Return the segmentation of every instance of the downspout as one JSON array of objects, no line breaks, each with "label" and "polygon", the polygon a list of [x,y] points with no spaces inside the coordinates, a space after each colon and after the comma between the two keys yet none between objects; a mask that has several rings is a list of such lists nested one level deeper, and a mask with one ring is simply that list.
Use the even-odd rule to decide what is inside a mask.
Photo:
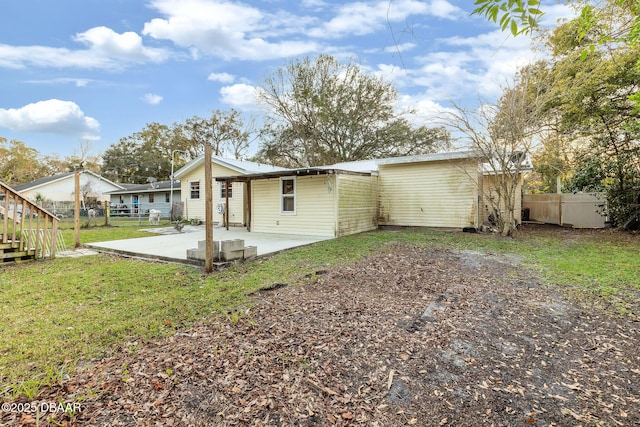
[{"label": "downspout", "polygon": [[338,174],[334,173],[333,175],[328,175],[329,179],[333,178],[334,184],[333,182],[334,192],[334,237],[339,237],[339,200],[340,202],[339,193],[339,183]]},{"label": "downspout", "polygon": [[481,170],[482,164],[480,161],[477,166],[477,172],[479,177],[478,180],[478,184],[476,187],[476,223],[475,228],[480,228],[482,224],[482,213],[483,195],[484,195],[483,191],[484,175]]}]

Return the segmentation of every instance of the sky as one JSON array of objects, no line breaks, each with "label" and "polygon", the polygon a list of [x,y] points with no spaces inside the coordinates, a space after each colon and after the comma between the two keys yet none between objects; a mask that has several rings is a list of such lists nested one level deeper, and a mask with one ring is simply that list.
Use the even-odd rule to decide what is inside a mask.
[{"label": "sky", "polygon": [[[171,126],[196,115],[207,118],[216,110],[236,109],[259,121],[264,113],[253,95],[265,77],[294,60],[327,52],[342,62],[355,61],[369,74],[381,76],[398,90],[397,110],[415,109],[417,113],[412,118],[416,125],[432,124],[435,116],[455,102],[471,108],[496,100],[504,86],[513,80],[515,71],[543,54],[533,49],[529,37],[512,37],[481,17],[471,15],[473,0],[359,0],[254,0],[250,1],[186,0],[3,0],[0,11],[0,137],[18,140],[46,155],[66,156],[80,153],[82,144],[90,146],[90,155],[99,155],[109,146],[155,122]],[[571,14],[565,5],[543,1],[544,25],[553,27],[559,19]]]}]

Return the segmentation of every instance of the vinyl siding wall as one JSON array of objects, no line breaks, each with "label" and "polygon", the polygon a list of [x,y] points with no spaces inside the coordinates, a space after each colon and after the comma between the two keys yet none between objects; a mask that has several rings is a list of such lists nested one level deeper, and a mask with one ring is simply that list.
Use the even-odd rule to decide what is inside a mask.
[{"label": "vinyl siding wall", "polygon": [[[112,214],[133,214],[133,210],[128,210],[133,207],[133,196],[137,194],[139,198],[138,202],[143,214],[147,215],[150,209],[161,210],[161,217],[168,217],[170,214],[170,203],[166,201],[169,196],[170,191],[164,191],[154,192],[154,200],[151,204],[149,201],[149,193],[116,194],[111,195],[110,205],[112,210]],[[181,193],[179,189],[174,189],[173,199],[176,201],[180,200]],[[122,207],[126,204],[127,208]]]},{"label": "vinyl siding wall", "polygon": [[[497,184],[495,176],[489,175],[485,175],[483,181],[482,192],[483,196],[482,211],[482,216],[481,218],[482,222],[488,222],[488,217],[492,210],[491,205],[488,198],[497,197],[495,190]],[[521,223],[522,195],[521,196],[523,179],[522,174],[519,179],[518,185],[513,195],[514,201],[514,217],[517,223]],[[501,203],[502,208],[501,215],[504,215],[504,210],[505,202]]]},{"label": "vinyl siding wall", "polygon": [[[183,214],[188,219],[199,219],[204,220],[205,216],[205,193],[204,168],[199,168],[181,178],[181,200],[184,204]],[[245,184],[236,182],[232,184],[232,196],[229,200],[229,223],[240,225],[244,224],[244,202]],[[238,172],[218,165],[214,164],[212,174],[214,181],[212,186],[213,190],[213,203],[214,207],[213,216],[214,223],[222,224],[223,219],[222,215],[218,213],[216,206],[219,204],[225,204],[225,199],[220,197],[220,193],[221,183],[215,181],[215,177],[238,175]],[[200,181],[200,199],[191,199],[191,181]]]},{"label": "vinyl siding wall", "polygon": [[263,232],[334,237],[336,233],[336,183],[334,175],[319,175],[315,176],[297,177],[295,186],[296,202],[296,213],[281,213],[280,182],[279,178],[253,181],[251,185],[253,197],[252,202],[252,232]]},{"label": "vinyl siding wall", "polygon": [[454,161],[438,161],[379,166],[379,225],[388,225],[442,227],[456,227],[477,226],[478,221],[477,208],[478,186],[477,182],[478,168],[476,161],[458,160]]},{"label": "vinyl siding wall", "polygon": [[362,232],[372,230],[377,228],[377,199],[378,195],[377,186],[377,177],[373,176],[341,175],[337,175],[338,187],[338,231],[337,236],[344,236]]}]

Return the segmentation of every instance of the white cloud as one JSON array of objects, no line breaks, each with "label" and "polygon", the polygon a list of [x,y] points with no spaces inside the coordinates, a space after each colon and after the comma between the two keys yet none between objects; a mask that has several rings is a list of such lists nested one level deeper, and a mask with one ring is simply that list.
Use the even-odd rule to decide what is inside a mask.
[{"label": "white cloud", "polygon": [[445,0],[432,0],[429,9],[429,14],[436,17],[447,19],[455,19],[466,13],[458,7]]},{"label": "white cloud", "polygon": [[280,36],[293,31],[281,25],[288,24],[302,30],[298,21],[288,14],[268,14],[251,6],[224,1],[216,2],[204,0],[184,0],[179,2],[168,0],[155,0],[149,4],[167,18],[154,18],[144,25],[143,34],[159,40],[169,40],[182,47],[195,48],[199,51],[226,59],[262,60],[295,56],[319,50],[319,45],[312,41],[288,40],[270,40],[264,37]]},{"label": "white cloud", "polygon": [[492,99],[500,95],[502,86],[507,82],[512,80],[517,70],[536,59],[529,46],[529,39],[525,37],[513,38],[497,30],[474,37],[455,37],[438,40],[449,49],[430,53],[417,59],[425,65],[408,71],[412,84],[424,88],[425,93],[437,101],[457,100],[463,98],[487,98]]},{"label": "white cloud", "polygon": [[151,105],[158,105],[163,99],[163,97],[159,95],[150,93],[146,93],[142,98],[145,102]]},{"label": "white cloud", "polygon": [[312,36],[322,38],[336,38],[348,35],[365,35],[384,30],[392,23],[404,22],[409,16],[414,15],[434,16],[439,18],[456,19],[461,13],[461,9],[444,0],[434,0],[430,2],[425,2],[414,0],[403,0],[395,1],[379,0],[375,2],[354,2],[341,5],[336,16],[317,28],[311,29],[308,33]]},{"label": "white cloud", "polygon": [[17,109],[0,109],[0,125],[13,131],[23,132],[46,133],[70,135],[75,135],[94,139],[99,132],[100,125],[98,121],[91,117],[86,116],[79,106],[73,102],[54,99],[50,99],[29,104]]},{"label": "white cloud", "polygon": [[543,8],[544,14],[541,21],[541,27],[554,28],[560,23],[577,17],[579,14],[575,7],[569,4],[557,3],[553,3],[549,4],[545,4]]},{"label": "white cloud", "polygon": [[220,89],[221,99],[222,102],[236,108],[245,109],[257,109],[258,107],[256,96],[257,89],[253,86],[245,84],[234,84],[236,85],[226,86]]},{"label": "white cloud", "polygon": [[323,0],[301,0],[300,3],[303,7],[311,9],[321,9],[327,6],[327,3]]},{"label": "white cloud", "polygon": [[417,125],[437,125],[441,124],[442,119],[446,114],[454,111],[452,108],[443,106],[439,103],[435,102],[428,97],[423,95],[419,95],[415,96],[400,96],[397,102],[397,109],[401,111],[415,111],[410,116]]},{"label": "white cloud", "polygon": [[0,43],[0,67],[20,69],[30,66],[42,67],[65,68],[71,67],[89,69],[104,69],[115,70],[122,69],[133,63],[157,63],[165,61],[171,56],[170,51],[165,49],[144,47],[140,36],[132,32],[127,32],[119,34],[106,27],[94,27],[85,32],[76,34],[73,40],[85,45],[87,49],[74,50],[66,48],[60,48],[40,46],[12,46]]},{"label": "white cloud", "polygon": [[87,45],[95,55],[118,59],[124,59],[136,62],[162,62],[168,58],[168,52],[163,49],[145,47],[142,42],[142,38],[137,34],[133,32],[127,32],[119,34],[106,27],[103,26],[99,27],[95,27],[85,32],[76,35],[75,40]]},{"label": "white cloud", "polygon": [[96,81],[92,79],[80,78],[54,78],[56,79],[40,80],[26,80],[25,83],[38,84],[51,85],[68,84],[72,84],[77,87],[87,87],[91,83]]},{"label": "white cloud", "polygon": [[232,83],[235,81],[235,77],[232,75],[228,73],[211,73],[208,77],[209,82],[210,81],[215,81],[228,84],[228,83]]},{"label": "white cloud", "polygon": [[384,51],[388,53],[393,53],[406,52],[412,50],[418,46],[416,43],[406,42],[408,43],[396,44],[392,45],[385,48]]}]

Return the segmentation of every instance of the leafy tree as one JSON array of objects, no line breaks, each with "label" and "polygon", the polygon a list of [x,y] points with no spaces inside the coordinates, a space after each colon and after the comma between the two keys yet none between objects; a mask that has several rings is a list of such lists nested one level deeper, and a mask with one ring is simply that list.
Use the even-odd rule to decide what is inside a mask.
[{"label": "leafy tree", "polygon": [[[555,175],[566,179],[565,187],[570,191],[606,191],[610,219],[622,225],[634,213],[640,186],[640,134],[639,130],[640,96],[638,89],[640,85],[640,3],[636,0],[606,0],[595,5],[585,1],[570,1],[581,11],[577,18],[559,26],[547,36],[547,44],[553,56],[549,62],[537,70],[537,77],[529,88],[530,92],[540,91],[545,99],[542,120],[551,131],[543,149],[535,157],[537,169],[549,178]],[[474,11],[494,21],[496,16],[503,17],[507,14],[516,20],[516,25],[523,22],[524,16],[515,17],[514,12],[523,12],[521,2],[477,0],[479,7]],[[542,15],[536,14],[528,16],[537,19]],[[574,148],[571,153],[566,147]]]},{"label": "leafy tree", "polygon": [[41,161],[39,152],[35,149],[27,146],[23,142],[16,140],[8,141],[6,138],[0,137],[0,180],[9,185],[16,185],[32,181],[49,175],[49,171],[47,165]]},{"label": "leafy tree", "polygon": [[393,87],[379,78],[364,74],[359,66],[353,63],[341,64],[329,55],[320,55],[313,60],[309,58],[294,61],[276,71],[264,80],[258,97],[267,110],[266,124],[261,133],[263,141],[256,157],[260,160],[282,166],[305,167],[381,157],[417,154],[432,152],[449,145],[448,133],[443,129],[413,128],[405,118],[394,112],[393,107],[397,94]]},{"label": "leafy tree", "polygon": [[507,0],[503,1],[489,0],[475,0],[476,9],[471,14],[483,15],[492,22],[499,23],[503,31],[508,30],[515,36],[519,34],[527,34],[537,28],[543,13],[539,8],[540,0]]},{"label": "leafy tree", "polygon": [[[640,83],[640,51],[631,45],[621,44],[610,49],[597,49],[584,56],[585,48],[595,38],[588,35],[581,39],[575,39],[575,29],[580,21],[576,20],[558,27],[549,38],[549,46],[554,54],[553,61],[548,64],[544,73],[539,76],[538,83],[546,87],[545,117],[556,120],[558,133],[562,139],[572,141],[575,148],[571,161],[575,170],[573,178],[567,181],[566,189],[570,191],[603,191],[607,192],[608,212],[612,221],[621,225],[631,216],[635,215],[635,205],[640,186],[640,135],[638,124],[638,105],[633,98],[637,96]],[[547,147],[547,158],[554,147]]]},{"label": "leafy tree", "polygon": [[[594,50],[596,45],[624,43],[637,44],[640,40],[640,2],[636,0],[607,0],[596,6],[586,0],[568,0],[567,3],[572,4],[579,9],[580,13],[576,21],[575,32],[576,40],[583,40],[588,33],[594,36],[588,50]],[[513,35],[528,34],[538,29],[540,21],[544,14],[539,0],[476,0],[472,14],[482,15],[490,21],[500,24],[503,31],[509,30]]]},{"label": "leafy tree", "polygon": [[241,113],[234,109],[228,111],[218,110],[214,111],[210,118],[202,118],[197,116],[187,119],[182,128],[185,137],[191,141],[194,146],[203,147],[205,143],[210,143],[214,155],[222,156],[229,151],[233,152],[234,157],[239,158],[245,156],[249,143],[249,132],[245,129],[245,125]]},{"label": "leafy tree", "polygon": [[[109,179],[119,182],[134,183],[146,183],[152,178],[158,180],[165,180],[169,179],[171,168],[171,156],[174,149],[190,152],[194,157],[200,151],[183,134],[180,126],[176,125],[172,127],[156,123],[150,123],[141,131],[120,139],[118,143],[114,144],[104,152],[103,159],[102,174]],[[178,167],[183,164],[181,159],[176,158]]]},{"label": "leafy tree", "polygon": [[[147,183],[150,179],[165,180],[170,179],[172,154],[176,150],[187,153],[187,157],[195,158],[204,152],[204,142],[212,143],[214,154],[221,155],[230,150],[238,158],[244,156],[248,147],[249,132],[245,129],[241,114],[235,110],[226,111],[216,110],[210,118],[192,117],[181,123],[170,126],[157,123],[147,124],[143,130],[122,138],[117,143],[110,146],[103,155],[102,174],[111,180],[128,183]],[[174,160],[174,170],[185,164],[184,156],[176,156]]]}]

